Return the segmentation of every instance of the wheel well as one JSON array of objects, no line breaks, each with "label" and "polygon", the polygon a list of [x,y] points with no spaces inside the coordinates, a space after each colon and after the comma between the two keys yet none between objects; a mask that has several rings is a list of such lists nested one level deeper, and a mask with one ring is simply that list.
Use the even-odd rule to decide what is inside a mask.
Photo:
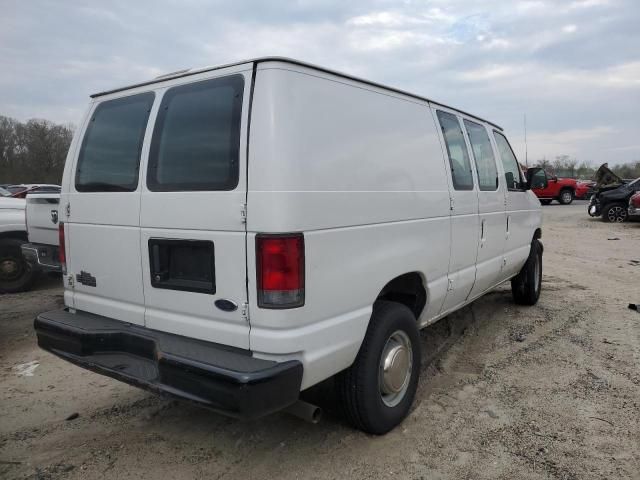
[{"label": "wheel well", "polygon": [[13,238],[28,241],[27,233],[23,231],[11,231],[7,232],[0,232],[0,239],[7,238]]},{"label": "wheel well", "polygon": [[427,295],[422,276],[416,272],[411,272],[399,276],[388,282],[378,295],[377,299],[381,299],[398,302],[407,306],[414,314],[417,320],[426,305]]},{"label": "wheel well", "polygon": [[[542,235],[542,233],[541,228],[537,228],[534,233],[533,238],[533,240],[537,240],[541,239]],[[539,242],[542,253],[544,250],[544,248],[542,242]]]},{"label": "wheel well", "polygon": [[565,191],[572,191],[570,192],[575,193],[575,189],[573,187],[569,186],[565,186],[561,188],[560,192]]}]

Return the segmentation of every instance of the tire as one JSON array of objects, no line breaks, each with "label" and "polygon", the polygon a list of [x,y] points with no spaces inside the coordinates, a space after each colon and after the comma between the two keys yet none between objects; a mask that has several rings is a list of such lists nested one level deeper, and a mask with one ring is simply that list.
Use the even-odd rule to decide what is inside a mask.
[{"label": "tire", "polygon": [[542,246],[538,240],[534,239],[532,243],[529,257],[520,272],[511,281],[512,293],[515,303],[523,305],[535,305],[540,297],[542,273]]},{"label": "tire", "polygon": [[5,238],[0,240],[0,293],[14,293],[29,290],[36,278],[36,273],[22,255],[21,246],[25,241],[15,238]]},{"label": "tire", "polygon": [[614,223],[616,222],[621,223],[627,221],[628,217],[628,213],[626,204],[621,203],[614,203],[607,206],[603,211],[602,216],[602,220],[606,222]]},{"label": "tire", "polygon": [[[338,397],[346,418],[354,427],[368,433],[379,435],[387,433],[399,424],[408,414],[413,402],[419,379],[421,356],[420,337],[415,317],[409,308],[402,304],[388,301],[379,301],[374,304],[373,313],[363,342],[353,365],[336,376],[335,383]],[[383,357],[388,359],[395,358],[391,363],[396,369],[390,368],[388,372],[398,372],[397,376],[386,376],[381,367]],[[395,392],[390,389],[389,385],[395,388]]]},{"label": "tire", "polygon": [[568,205],[572,203],[574,199],[574,194],[573,190],[569,189],[562,189],[558,198],[559,203],[564,205]]},{"label": "tire", "polygon": [[547,205],[551,204],[552,200],[550,199],[540,199],[540,203],[543,205]]}]

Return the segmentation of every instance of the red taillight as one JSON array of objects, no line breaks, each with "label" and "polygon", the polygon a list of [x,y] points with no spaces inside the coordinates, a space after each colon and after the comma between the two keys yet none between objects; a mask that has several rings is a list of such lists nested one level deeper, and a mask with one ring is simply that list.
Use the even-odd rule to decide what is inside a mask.
[{"label": "red taillight", "polygon": [[640,208],[640,194],[636,194],[631,197],[630,202],[634,207],[636,207]]},{"label": "red taillight", "polygon": [[63,273],[66,273],[66,262],[65,241],[65,237],[64,226],[63,222],[59,222],[58,240],[59,242],[58,248],[59,258]]},{"label": "red taillight", "polygon": [[305,273],[304,266],[305,262],[304,255],[304,239],[302,234],[264,235],[256,236],[256,255],[258,306],[264,308],[292,308],[304,305]]}]

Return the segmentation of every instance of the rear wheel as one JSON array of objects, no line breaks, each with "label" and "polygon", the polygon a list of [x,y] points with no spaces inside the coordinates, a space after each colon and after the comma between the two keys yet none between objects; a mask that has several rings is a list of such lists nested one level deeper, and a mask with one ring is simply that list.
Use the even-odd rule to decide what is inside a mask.
[{"label": "rear wheel", "polygon": [[622,203],[615,203],[606,207],[603,213],[602,217],[603,221],[614,223],[615,222],[621,223],[627,221],[628,213],[626,205]]},{"label": "rear wheel", "polygon": [[571,204],[574,199],[574,194],[572,190],[570,189],[565,189],[561,191],[558,199],[561,204],[566,205]]},{"label": "rear wheel", "polygon": [[25,242],[15,238],[5,238],[0,240],[0,293],[13,293],[28,290],[34,282],[36,275],[30,264],[23,257],[21,251],[21,245]]},{"label": "rear wheel", "polygon": [[538,240],[534,239],[532,243],[529,257],[518,275],[511,280],[512,293],[515,302],[524,305],[532,305],[536,304],[540,296],[541,289],[542,267],[542,246]]},{"label": "rear wheel", "polygon": [[353,365],[336,376],[337,393],[348,421],[355,427],[368,433],[381,435],[388,432],[400,423],[407,415],[411,407],[417,387],[421,361],[420,338],[415,317],[409,308],[399,303],[387,301],[378,301],[375,305],[366,336]]}]

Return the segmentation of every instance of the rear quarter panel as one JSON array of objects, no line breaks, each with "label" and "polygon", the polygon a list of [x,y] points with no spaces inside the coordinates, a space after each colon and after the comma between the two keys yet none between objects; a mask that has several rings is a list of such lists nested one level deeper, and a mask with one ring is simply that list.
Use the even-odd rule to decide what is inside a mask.
[{"label": "rear quarter panel", "polygon": [[[328,74],[274,62],[261,65],[257,72],[253,104],[249,152],[248,229],[248,278],[251,319],[251,347],[254,351],[302,358],[305,364],[315,361],[313,370],[305,369],[303,388],[346,368],[354,360],[367,327],[373,302],[386,283],[401,274],[417,270],[424,279],[429,300],[420,321],[425,323],[439,312],[446,291],[450,236],[449,223],[449,197],[444,160],[428,105]],[[304,307],[288,310],[259,309],[256,303],[255,233],[304,232],[306,260],[306,296]]]}]

